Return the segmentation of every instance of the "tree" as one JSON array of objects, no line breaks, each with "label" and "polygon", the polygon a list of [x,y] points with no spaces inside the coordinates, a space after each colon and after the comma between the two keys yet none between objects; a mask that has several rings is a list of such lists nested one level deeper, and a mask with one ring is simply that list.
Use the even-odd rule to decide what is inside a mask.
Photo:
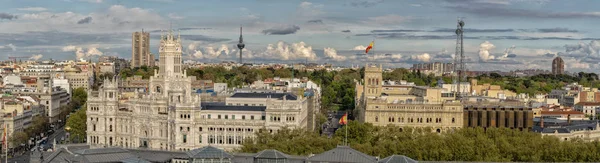
[{"label": "tree", "polygon": [[83,140],[86,136],[86,131],[87,127],[86,120],[87,120],[86,111],[88,109],[79,109],[79,110],[70,116],[67,120],[66,124],[66,128],[71,135],[70,137],[70,141],[79,140]]},{"label": "tree", "polygon": [[87,100],[87,92],[81,87],[74,89],[72,93],[72,101],[75,101],[79,103],[80,104],[84,104]]},{"label": "tree", "polygon": [[17,132],[11,134],[11,136],[9,138],[9,142],[11,142],[14,146],[18,146],[22,144],[26,144],[29,139],[29,137],[26,132],[21,131],[17,131]]},{"label": "tree", "polygon": [[580,139],[574,139],[567,141],[561,141],[557,138],[552,136],[543,136],[538,133],[500,128],[464,128],[438,134],[433,132],[431,128],[401,128],[392,125],[383,127],[379,127],[368,124],[364,124],[353,121],[349,121],[347,125],[337,130],[334,137],[329,139],[315,135],[313,132],[300,130],[280,130],[275,133],[261,132],[256,134],[256,138],[243,143],[239,151],[244,152],[256,152],[266,149],[276,149],[289,154],[300,155],[314,154],[334,148],[336,144],[342,145],[346,134],[345,127],[348,127],[348,141],[351,147],[364,153],[382,158],[395,154],[405,155],[416,160],[427,161],[466,161],[489,162],[508,162],[512,161],[525,162],[583,162],[600,160],[600,142],[585,142]]}]

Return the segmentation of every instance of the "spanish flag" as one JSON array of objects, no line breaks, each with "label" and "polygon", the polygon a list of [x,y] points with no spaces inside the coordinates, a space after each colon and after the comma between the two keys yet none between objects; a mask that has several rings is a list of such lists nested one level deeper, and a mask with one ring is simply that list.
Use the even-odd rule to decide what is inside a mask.
[{"label": "spanish flag", "polygon": [[347,113],[346,113],[340,118],[339,123],[339,124],[344,125],[348,124],[347,123]]},{"label": "spanish flag", "polygon": [[373,40],[366,49],[365,53],[366,52],[367,55],[370,49],[371,50],[373,48],[374,42]]}]

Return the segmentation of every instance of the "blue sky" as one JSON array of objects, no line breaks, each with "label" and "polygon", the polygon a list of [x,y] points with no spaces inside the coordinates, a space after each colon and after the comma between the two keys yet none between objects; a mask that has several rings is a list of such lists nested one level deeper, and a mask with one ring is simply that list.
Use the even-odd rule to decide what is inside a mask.
[{"label": "blue sky", "polygon": [[[114,55],[126,58],[131,56],[131,32],[143,30],[152,32],[151,51],[156,52],[160,30],[174,29],[182,34],[186,59],[208,62],[235,61],[238,50],[235,45],[239,36],[239,25],[244,26],[244,39],[246,46],[244,57],[249,62],[281,62],[290,63],[308,60],[312,62],[340,65],[363,64],[367,62],[378,62],[390,67],[409,67],[412,63],[429,62],[451,62],[454,53],[456,38],[454,31],[459,17],[465,21],[465,49],[469,70],[549,69],[553,56],[561,56],[565,60],[567,71],[582,71],[593,72],[599,70],[600,54],[600,33],[596,29],[600,21],[599,1],[589,0],[567,1],[535,0],[328,0],[324,1],[268,0],[85,0],[0,0],[0,53],[0,57],[11,56],[32,56],[36,59],[73,59],[77,56],[93,58],[102,55]],[[375,39],[375,54],[364,55],[364,46]]]}]

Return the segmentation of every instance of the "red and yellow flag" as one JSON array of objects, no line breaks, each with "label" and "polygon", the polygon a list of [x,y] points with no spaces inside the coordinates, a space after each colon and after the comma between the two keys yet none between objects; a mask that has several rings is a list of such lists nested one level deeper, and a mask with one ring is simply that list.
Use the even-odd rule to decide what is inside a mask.
[{"label": "red and yellow flag", "polygon": [[7,138],[6,140],[7,134],[7,126],[8,125],[4,124],[4,131],[2,141],[3,141],[3,145],[5,145],[6,147],[7,142]]},{"label": "red and yellow flag", "polygon": [[347,113],[346,113],[340,118],[339,123],[339,124],[344,125],[348,124],[347,123]]},{"label": "red and yellow flag", "polygon": [[372,41],[366,49],[365,53],[366,52],[368,55],[369,49],[370,51],[373,47],[374,41]]}]

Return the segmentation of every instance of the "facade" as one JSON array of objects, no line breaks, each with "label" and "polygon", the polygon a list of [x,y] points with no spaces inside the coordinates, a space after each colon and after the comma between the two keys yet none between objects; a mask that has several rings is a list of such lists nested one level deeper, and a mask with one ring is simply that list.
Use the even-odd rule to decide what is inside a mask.
[{"label": "facade", "polygon": [[49,118],[49,122],[52,123],[58,122],[60,113],[61,112],[60,107],[61,106],[67,105],[70,101],[71,96],[67,92],[65,89],[57,87],[51,88],[46,87],[42,88],[18,88],[6,89],[2,90],[6,93],[9,93],[14,95],[31,96],[36,98],[40,100],[40,104],[44,111],[45,115]]},{"label": "facade", "polygon": [[149,84],[149,80],[147,79],[143,79],[142,76],[140,76],[136,75],[132,77],[128,77],[120,82],[119,90],[125,92],[133,92],[137,91],[140,92],[144,92],[148,90]]},{"label": "facade", "polygon": [[555,57],[557,58],[553,59],[552,64],[552,74],[556,75],[563,74],[564,74],[564,62],[562,58],[560,57]]},{"label": "facade", "polygon": [[[32,98],[28,96],[22,96],[18,97],[12,96],[7,97],[2,97],[0,100],[0,109],[1,120],[3,125],[1,127],[2,129],[6,126],[7,135],[9,136],[16,132],[22,132],[32,124],[33,117],[37,116],[43,113],[42,107],[40,106],[39,102]],[[15,144],[10,144],[9,145],[14,148]]]},{"label": "facade", "polygon": [[87,143],[95,147],[107,147],[140,148],[168,150],[180,150],[185,151],[204,146],[211,145],[229,150],[239,147],[243,140],[254,136],[254,132],[265,130],[269,132],[275,132],[282,127],[301,128],[306,128],[312,120],[307,119],[309,112],[307,98],[288,93],[236,93],[226,98],[224,102],[213,103],[201,102],[201,96],[192,90],[192,82],[196,78],[188,75],[182,68],[181,60],[182,56],[181,39],[170,32],[165,36],[161,36],[159,68],[149,80],[148,91],[144,92],[135,92],[128,98],[124,97],[124,92],[119,91],[119,79],[105,79],[99,91],[89,92],[87,104]]},{"label": "facade", "polygon": [[415,72],[418,71],[422,73],[429,74],[433,74],[436,76],[441,76],[445,74],[451,74],[454,70],[454,63],[448,63],[435,62],[431,63],[423,63],[413,64],[411,70]]},{"label": "facade", "polygon": [[484,127],[482,128],[495,127],[499,128],[503,127],[513,129],[517,129],[523,131],[531,131],[534,125],[533,122],[533,112],[531,108],[515,106],[487,105],[481,104],[474,105],[465,105],[464,110],[464,127]]},{"label": "facade", "polygon": [[154,66],[154,55],[151,54],[149,49],[150,47],[150,34],[147,32],[141,31],[143,32],[134,32],[132,35],[132,58],[130,66],[133,68],[137,67],[146,66]]},{"label": "facade", "polygon": [[103,73],[108,73],[115,74],[116,72],[116,68],[114,63],[110,62],[100,62],[97,64],[98,68],[98,73],[102,74]]},{"label": "facade", "polygon": [[594,123],[563,126],[550,127],[542,128],[538,127],[533,131],[541,133],[544,136],[553,136],[559,138],[559,140],[567,141],[573,139],[580,139],[584,141],[600,141],[600,129],[598,123]]},{"label": "facade", "polygon": [[72,89],[81,88],[82,88],[86,91],[90,91],[93,84],[93,82],[95,73],[94,72],[92,66],[91,66],[86,63],[82,63],[82,64],[75,66],[64,67],[64,78],[68,80],[70,84]]},{"label": "facade", "polygon": [[575,110],[582,112],[587,116],[596,116],[596,112],[599,108],[600,110],[600,102],[580,102],[575,105]]},{"label": "facade", "polygon": [[412,83],[384,81],[382,79],[382,67],[374,65],[367,64],[365,70],[365,75],[364,84],[357,82],[356,88],[357,108],[359,115],[357,119],[362,122],[371,123],[377,126],[395,125],[401,127],[430,127],[433,131],[440,132],[464,127],[463,126],[463,115],[462,104],[454,99],[454,95],[441,88],[436,88],[420,86],[416,86]]}]

